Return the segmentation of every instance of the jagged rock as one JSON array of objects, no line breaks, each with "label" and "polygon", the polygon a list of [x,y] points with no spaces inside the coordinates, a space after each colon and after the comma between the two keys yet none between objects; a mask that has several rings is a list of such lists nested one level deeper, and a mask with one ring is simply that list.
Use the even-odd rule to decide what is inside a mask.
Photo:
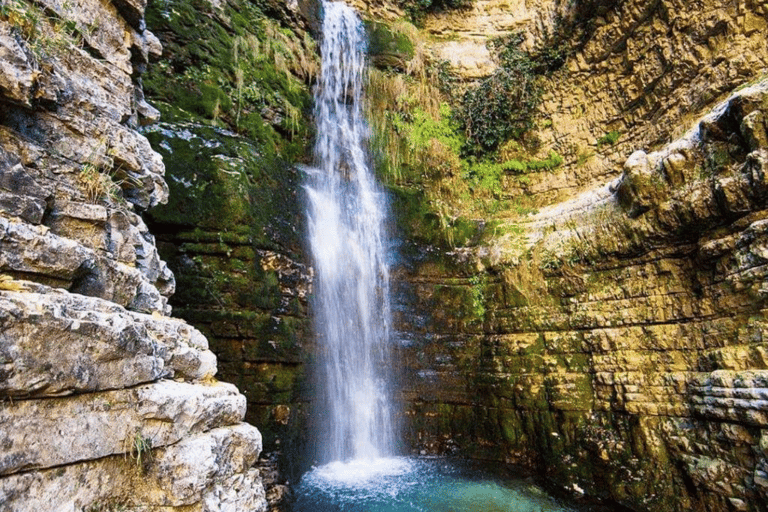
[{"label": "jagged rock", "polygon": [[[52,396],[123,388],[168,377],[181,377],[194,380],[212,377],[216,371],[215,357],[207,348],[207,341],[197,330],[178,320],[144,315],[128,311],[113,303],[100,299],[75,295],[22,282],[13,282],[16,286],[27,291],[0,291],[0,352],[3,358],[0,386],[0,395],[15,398],[34,396]],[[51,350],[50,339],[67,348],[63,353]]]},{"label": "jagged rock", "polygon": [[161,447],[176,443],[189,435],[240,422],[245,415],[245,398],[231,385],[222,383],[198,384],[161,380],[134,388],[92,393],[61,398],[16,401],[0,410],[0,441],[4,447],[0,463],[0,474],[8,474],[31,469],[46,468],[130,452],[139,438],[148,442],[150,447]]},{"label": "jagged rock", "polygon": [[245,398],[233,386],[213,380],[218,364],[203,335],[181,320],[168,318],[167,296],[174,292],[175,281],[140,213],[168,199],[162,159],[134,129],[138,115],[146,123],[157,119],[157,111],[144,100],[140,76],[150,58],[161,55],[159,40],[143,26],[144,0],[101,1],[97,0],[21,0],[3,4],[0,15],[0,318],[0,444],[0,509],[24,512],[43,510],[114,510],[126,507],[207,511],[262,511],[267,505],[259,473],[250,468],[261,450],[261,435],[254,427],[240,423],[245,413]]},{"label": "jagged rock", "polygon": [[12,33],[10,27],[6,25],[0,25],[0,92],[10,100],[29,105],[32,91],[39,73],[34,67],[24,50]]},{"label": "jagged rock", "polygon": [[51,234],[47,227],[31,225],[0,217],[0,269],[23,275],[34,275],[47,278],[48,282],[66,286],[72,292],[103,298],[134,310],[144,312],[165,311],[166,300],[140,270],[99,254],[70,239]]},{"label": "jagged rock", "polygon": [[143,30],[145,25],[144,20],[144,11],[147,5],[147,0],[116,0],[112,3],[117,7],[123,18],[137,30]]},{"label": "jagged rock", "polygon": [[637,217],[662,202],[666,195],[665,185],[648,155],[643,151],[637,151],[629,157],[624,166],[624,173],[617,194],[621,202],[628,211],[631,217]]},{"label": "jagged rock", "polygon": [[[215,429],[203,436],[192,437],[165,451],[155,459],[148,476],[157,480],[165,491],[168,498],[166,502],[157,504],[177,506],[195,503],[210,485],[225,476],[236,475],[252,483],[258,472],[248,474],[251,467],[256,461],[261,450],[261,437],[258,431],[249,425],[242,424],[231,429]],[[216,510],[210,502],[219,501],[225,503],[232,499],[239,489],[227,489],[225,481],[215,487],[205,499],[210,510]],[[259,505],[256,503],[247,503],[252,497],[246,496],[241,505]],[[264,500],[264,491],[258,492],[258,484],[256,495],[260,500]]]},{"label": "jagged rock", "polygon": [[205,512],[241,511],[253,512],[265,510],[266,502],[258,471],[249,468],[261,450],[261,438],[256,428],[244,424],[221,428],[193,436],[171,446],[143,454],[141,462],[136,454],[114,456],[46,470],[36,470],[0,478],[0,500],[8,511],[48,510],[52,503],[56,503],[59,510],[79,510],[109,506],[116,507],[145,507],[188,506],[190,510]]},{"label": "jagged rock", "polygon": [[130,38],[130,30],[125,19],[116,15],[113,5],[109,3],[95,2],[87,0],[76,0],[72,1],[58,0],[40,0],[42,5],[62,18],[76,25],[87,45],[97,51],[101,57],[114,66],[125,76],[129,76],[133,73],[130,51],[126,44],[126,39]]}]

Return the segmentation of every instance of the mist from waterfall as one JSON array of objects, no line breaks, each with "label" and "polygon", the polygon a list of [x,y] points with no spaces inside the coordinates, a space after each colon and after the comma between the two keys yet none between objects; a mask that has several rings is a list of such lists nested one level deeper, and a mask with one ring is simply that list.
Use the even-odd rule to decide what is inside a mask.
[{"label": "mist from waterfall", "polygon": [[309,240],[315,271],[313,312],[320,353],[323,395],[320,401],[323,420],[321,457],[323,462],[378,458],[392,454],[394,426],[386,374],[391,321],[389,290],[389,270],[385,253],[387,245],[385,232],[386,206],[383,191],[378,187],[368,162],[365,146],[369,130],[362,113],[362,101],[367,43],[363,24],[351,8],[340,2],[323,2],[322,42],[321,46],[322,70],[315,94],[317,137],[315,149],[316,168],[309,170],[307,183]]}]

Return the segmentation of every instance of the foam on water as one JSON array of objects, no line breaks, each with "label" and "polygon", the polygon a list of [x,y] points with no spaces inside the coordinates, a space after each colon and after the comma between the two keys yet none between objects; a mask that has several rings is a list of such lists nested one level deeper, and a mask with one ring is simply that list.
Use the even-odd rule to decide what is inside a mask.
[{"label": "foam on water", "polygon": [[372,482],[388,477],[399,476],[407,473],[412,470],[412,464],[409,459],[397,457],[396,458],[357,459],[347,462],[336,461],[314,469],[312,473],[318,482],[323,481],[329,485],[337,485],[351,487],[363,487],[370,486]]},{"label": "foam on water", "polygon": [[293,512],[554,512],[571,512],[575,510],[560,503],[536,486],[524,480],[497,479],[474,468],[460,468],[443,459],[401,458],[383,458],[366,461],[358,460],[347,463],[336,462],[316,468],[306,474],[294,490],[296,495]]}]

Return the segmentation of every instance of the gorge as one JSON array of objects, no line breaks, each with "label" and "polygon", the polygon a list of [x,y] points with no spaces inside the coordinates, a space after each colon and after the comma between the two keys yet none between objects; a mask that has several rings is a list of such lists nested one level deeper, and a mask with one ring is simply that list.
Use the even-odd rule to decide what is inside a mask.
[{"label": "gorge", "polygon": [[[766,195],[768,84],[768,3],[760,0],[476,1],[468,2],[350,2],[364,19],[370,39],[367,90],[372,156],[387,193],[398,244],[391,267],[393,354],[406,451],[514,464],[532,470],[561,489],[635,511],[762,511],[768,501],[768,358],[765,345]],[[311,166],[314,130],[312,89],[318,80],[320,19],[316,2],[136,0],[3,0],[0,11],[0,388],[4,398],[0,416],[0,510],[264,510],[285,488],[261,486],[270,470],[253,468],[262,446],[280,466],[279,482],[294,481],[313,461],[304,459],[317,432],[312,366],[320,350],[308,317],[317,274],[305,243],[302,164]]]}]

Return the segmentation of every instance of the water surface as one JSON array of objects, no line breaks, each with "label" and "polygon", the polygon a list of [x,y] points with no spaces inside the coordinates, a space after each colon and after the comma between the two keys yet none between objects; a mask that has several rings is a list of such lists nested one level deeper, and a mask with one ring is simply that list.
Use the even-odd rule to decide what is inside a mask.
[{"label": "water surface", "polygon": [[560,502],[526,479],[514,479],[504,478],[441,458],[416,458],[394,457],[371,460],[357,460],[349,462],[335,462],[315,468],[306,474],[294,489],[295,501],[292,512],[573,512],[577,510]]}]

